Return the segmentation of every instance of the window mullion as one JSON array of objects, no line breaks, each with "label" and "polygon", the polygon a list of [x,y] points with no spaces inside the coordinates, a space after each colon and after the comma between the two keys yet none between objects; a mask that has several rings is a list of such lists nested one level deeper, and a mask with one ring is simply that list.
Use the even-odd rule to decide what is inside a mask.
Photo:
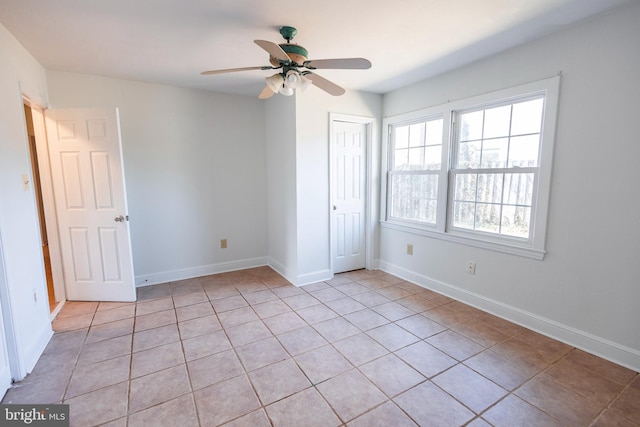
[{"label": "window mullion", "polygon": [[449,110],[445,110],[443,116],[443,128],[441,156],[441,166],[439,176],[438,197],[438,201],[436,217],[436,229],[444,234],[448,221],[448,213],[450,209],[450,202],[451,196],[449,192],[450,183],[449,178],[449,172],[452,165],[451,161],[452,157],[456,155],[454,150],[452,150],[453,144],[453,138],[456,133],[455,128],[455,121],[453,111]]}]

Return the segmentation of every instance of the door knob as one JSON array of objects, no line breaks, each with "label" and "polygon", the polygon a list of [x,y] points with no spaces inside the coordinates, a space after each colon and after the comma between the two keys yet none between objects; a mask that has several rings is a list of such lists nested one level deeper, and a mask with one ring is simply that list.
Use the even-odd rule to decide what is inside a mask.
[{"label": "door knob", "polygon": [[115,222],[123,222],[125,221],[125,217],[122,215],[120,215],[114,218]]},{"label": "door knob", "polygon": [[337,210],[337,208],[334,204],[332,209],[335,210],[333,211]]}]

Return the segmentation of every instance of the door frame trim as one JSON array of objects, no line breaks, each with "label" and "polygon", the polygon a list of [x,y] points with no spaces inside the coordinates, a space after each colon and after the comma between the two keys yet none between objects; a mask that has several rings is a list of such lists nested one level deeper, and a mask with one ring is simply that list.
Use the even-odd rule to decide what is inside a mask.
[{"label": "door frame trim", "polygon": [[332,272],[334,272],[334,231],[332,213],[334,174],[333,149],[334,137],[334,122],[342,122],[364,124],[366,128],[365,155],[365,177],[366,181],[365,186],[365,268],[369,270],[375,268],[373,259],[374,249],[373,238],[376,225],[373,220],[376,214],[372,211],[373,179],[373,140],[374,136],[376,119],[372,117],[334,113],[329,113],[329,119],[330,123],[329,130],[329,204],[328,208],[329,214],[330,267]]},{"label": "door frame trim", "polygon": [[[40,172],[42,192],[42,201],[44,209],[44,220],[47,226],[47,239],[49,243],[50,262],[51,264],[55,302],[66,302],[66,290],[60,246],[60,241],[51,175],[51,170],[49,162],[49,149],[48,140],[46,134],[46,127],[44,115],[46,107],[33,102],[28,96],[23,95],[23,102],[31,107],[35,137],[39,172]],[[59,303],[55,310],[52,314],[52,320],[62,306]]]}]

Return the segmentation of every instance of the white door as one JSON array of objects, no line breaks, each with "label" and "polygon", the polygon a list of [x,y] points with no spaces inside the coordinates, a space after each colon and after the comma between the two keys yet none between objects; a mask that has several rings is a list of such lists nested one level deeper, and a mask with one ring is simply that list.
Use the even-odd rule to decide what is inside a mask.
[{"label": "white door", "polygon": [[60,238],[60,243],[67,296],[68,300],[103,301],[135,301],[136,297],[127,210],[118,113],[117,109],[53,109],[45,112],[47,134],[52,178]]},{"label": "white door", "polygon": [[366,154],[367,124],[339,121],[332,121],[331,152],[331,163],[332,177],[331,181],[332,205],[332,247],[333,261],[332,265],[333,273],[338,273],[357,269],[366,268],[366,241],[365,237],[366,217]]}]

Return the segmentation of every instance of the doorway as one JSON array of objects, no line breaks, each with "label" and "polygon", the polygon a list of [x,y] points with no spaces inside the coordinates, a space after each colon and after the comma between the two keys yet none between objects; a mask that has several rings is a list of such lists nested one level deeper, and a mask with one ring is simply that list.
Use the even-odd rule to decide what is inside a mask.
[{"label": "doorway", "polygon": [[[99,301],[135,301],[136,296],[122,159],[118,109],[45,109],[32,103],[24,95],[25,121],[31,127],[29,141],[35,140],[35,150],[31,150],[32,176],[40,178],[33,185],[38,205],[37,211],[44,243],[49,256],[43,251],[43,263],[48,261],[52,283],[47,283],[51,297],[51,319],[55,317],[66,300]],[[25,189],[29,184],[29,177],[25,176]]]},{"label": "doorway", "polygon": [[[23,103],[29,155],[30,155],[32,187],[34,192],[38,222],[42,246],[42,256],[44,267],[49,305],[50,317],[53,320],[62,307],[66,299],[62,271],[62,266],[58,243],[57,225],[55,215],[51,212],[52,200],[52,192],[48,159],[48,153],[46,141],[43,109],[24,96]],[[29,185],[27,176],[25,177],[25,186]]]},{"label": "doorway", "polygon": [[24,110],[28,141],[34,191],[41,239],[42,251],[46,281],[50,312],[51,313],[55,311],[57,305],[51,264],[51,258],[47,234],[47,227],[44,212],[44,205],[42,195],[42,184],[40,172],[38,165],[38,155],[36,143],[36,139],[31,106],[25,103]]}]

